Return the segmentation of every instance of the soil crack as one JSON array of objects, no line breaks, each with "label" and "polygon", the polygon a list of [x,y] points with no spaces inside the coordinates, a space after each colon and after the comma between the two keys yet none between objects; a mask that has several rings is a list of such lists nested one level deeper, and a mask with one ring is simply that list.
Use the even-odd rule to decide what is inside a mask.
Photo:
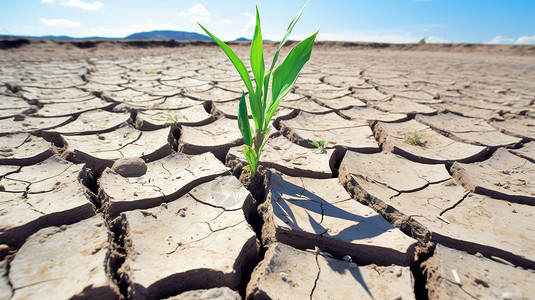
[{"label": "soil crack", "polygon": [[313,295],[318,283],[321,272],[321,269],[319,264],[318,257],[320,251],[321,250],[317,249],[315,257],[316,265],[318,269],[317,275],[315,279],[314,284],[310,293],[310,298],[311,300],[313,299]]}]

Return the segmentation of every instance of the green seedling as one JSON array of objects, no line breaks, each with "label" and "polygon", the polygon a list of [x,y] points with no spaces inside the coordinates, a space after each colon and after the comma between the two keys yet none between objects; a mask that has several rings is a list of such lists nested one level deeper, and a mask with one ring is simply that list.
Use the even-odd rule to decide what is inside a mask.
[{"label": "green seedling", "polygon": [[169,114],[168,113],[166,123],[164,123],[164,126],[170,126],[172,129],[174,131],[179,129],[179,123],[178,118],[177,116],[173,116]]},{"label": "green seedling", "polygon": [[416,133],[412,136],[409,135],[405,140],[406,143],[413,145],[421,146],[424,144],[421,141],[421,139]]},{"label": "green seedling", "polygon": [[331,147],[330,143],[326,143],[324,140],[318,141],[313,140],[309,143],[315,146],[317,148],[314,152],[317,154],[323,154],[327,153],[326,149],[330,147]]},{"label": "green seedling", "polygon": [[[256,7],[256,24],[250,52],[250,63],[254,78],[255,88],[244,64],[230,47],[212,34],[200,24],[199,25],[220,47],[228,57],[238,72],[246,87],[249,100],[249,106],[254,124],[254,133],[251,127],[248,116],[249,115],[244,91],[241,97],[238,110],[238,125],[244,140],[244,155],[249,165],[245,167],[250,170],[252,178],[255,175],[261,154],[270,133],[268,128],[269,124],[279,105],[282,98],[288,94],[293,86],[302,68],[310,57],[314,42],[318,32],[305,39],[292,48],[284,60],[275,68],[276,63],[281,49],[285,43],[306,5],[306,3],[290,24],[275,54],[270,69],[266,72],[263,54],[263,44],[258,7]],[[271,80],[271,98],[268,100],[268,91]]]}]

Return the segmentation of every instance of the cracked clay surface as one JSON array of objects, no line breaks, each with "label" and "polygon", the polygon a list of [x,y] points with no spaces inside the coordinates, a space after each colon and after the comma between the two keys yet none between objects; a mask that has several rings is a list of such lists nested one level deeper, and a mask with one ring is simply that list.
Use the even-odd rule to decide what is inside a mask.
[{"label": "cracked clay surface", "polygon": [[[244,170],[243,141],[235,119],[244,84],[227,58],[214,44],[202,42],[128,42],[110,41],[77,42],[27,41],[1,41],[0,59],[0,300],[45,298],[58,299],[527,299],[535,292],[535,231],[532,224],[535,214],[535,49],[529,46],[481,45],[382,45],[318,42],[290,93],[283,99],[269,127],[271,135],[262,153],[259,176],[251,179]],[[249,43],[233,42],[231,46],[249,67]],[[266,57],[277,51],[276,43],[264,42]],[[313,141],[326,144],[324,150],[313,145]]]}]

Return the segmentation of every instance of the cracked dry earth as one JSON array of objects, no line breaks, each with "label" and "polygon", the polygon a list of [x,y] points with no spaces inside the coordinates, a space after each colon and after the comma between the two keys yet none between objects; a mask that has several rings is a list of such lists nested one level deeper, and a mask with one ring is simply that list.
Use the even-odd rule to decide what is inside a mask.
[{"label": "cracked dry earth", "polygon": [[[237,109],[242,87],[241,80],[220,49],[209,43],[103,42],[70,43],[3,41],[0,56],[0,299],[358,299],[532,299],[535,291],[535,51],[534,47],[454,45],[390,46],[319,42],[291,93],[284,99],[271,127],[272,135],[263,152],[260,176],[250,179],[243,171],[242,139],[237,126]],[[331,143],[324,154],[315,153],[312,140]],[[242,58],[248,57],[248,44],[232,44]],[[268,42],[265,49],[272,54],[277,46]]]}]

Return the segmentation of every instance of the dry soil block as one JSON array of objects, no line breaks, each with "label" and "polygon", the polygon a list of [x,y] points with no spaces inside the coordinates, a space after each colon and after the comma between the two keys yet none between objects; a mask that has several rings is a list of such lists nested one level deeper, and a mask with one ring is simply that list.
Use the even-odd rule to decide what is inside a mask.
[{"label": "dry soil block", "polygon": [[37,163],[53,155],[53,149],[51,144],[42,138],[30,135],[26,133],[21,133],[19,134],[15,134],[3,136],[0,137],[0,165],[29,165]]},{"label": "dry soil block", "polygon": [[183,94],[189,97],[193,98],[197,100],[219,102],[224,102],[226,101],[240,99],[241,95],[241,92],[236,92],[215,87],[210,88],[210,85],[207,85],[208,89],[206,90],[202,90],[194,88],[190,88]]},{"label": "dry soil block", "polygon": [[301,111],[298,115],[291,119],[280,121],[281,130],[288,139],[305,147],[310,147],[310,141],[324,141],[342,147],[361,152],[379,152],[379,147],[373,136],[371,129],[366,121],[353,121],[345,119],[333,112],[325,114],[313,114]]},{"label": "dry soil block", "polygon": [[189,291],[179,294],[179,295],[167,298],[166,300],[240,300],[242,299],[238,292],[234,291],[227,287],[218,287],[216,288],[199,290]]},{"label": "dry soil block", "polygon": [[440,111],[446,111],[453,112],[460,115],[467,117],[478,118],[489,119],[496,115],[495,110],[482,108],[478,108],[463,104],[464,101],[455,100],[451,97],[441,97],[444,98],[445,103],[431,104],[432,107]]},{"label": "dry soil block", "polygon": [[0,135],[12,134],[17,133],[26,133],[39,132],[60,126],[68,123],[74,120],[72,117],[64,117],[50,118],[34,117],[22,115],[17,115],[13,117],[0,120]]},{"label": "dry soil block", "polygon": [[99,109],[104,110],[109,109],[116,104],[108,102],[96,97],[92,96],[90,98],[84,99],[78,99],[67,102],[48,103],[44,104],[44,107],[38,110],[35,115],[45,117],[56,117],[76,115],[87,112]]},{"label": "dry soil block", "polygon": [[389,99],[391,96],[384,94],[380,92],[375,88],[353,88],[352,91],[353,91],[352,96],[358,99],[362,100],[366,102],[371,101],[383,101]]},{"label": "dry soil block", "polygon": [[351,120],[363,122],[364,121],[371,123],[374,121],[389,122],[399,122],[407,120],[407,114],[397,114],[393,113],[385,112],[366,106],[362,107],[358,106],[347,110],[341,111],[340,112],[341,115],[351,119]]},{"label": "dry soil block", "polygon": [[15,247],[20,246],[29,235],[44,227],[73,223],[94,215],[94,211],[85,187],[82,183],[89,181],[89,174],[83,165],[76,165],[55,156],[35,165],[23,167],[19,172],[6,175],[0,181],[5,191],[0,192],[0,244],[5,243]]},{"label": "dry soil block", "polygon": [[330,109],[338,110],[347,109],[353,107],[366,107],[366,104],[360,100],[357,99],[351,96],[343,96],[343,97],[331,99],[325,99],[321,98],[315,100]]},{"label": "dry soil block", "polygon": [[510,150],[511,152],[528,160],[534,163],[535,163],[535,142],[531,142],[524,144],[522,148],[514,150]]},{"label": "dry soil block", "polygon": [[198,154],[210,151],[217,157],[223,160],[226,154],[231,147],[239,145],[243,143],[243,138],[237,126],[237,122],[238,121],[226,118],[221,118],[207,125],[195,127],[186,126],[182,126],[181,131],[178,148],[179,151],[188,154]]},{"label": "dry soil block", "polygon": [[[455,161],[474,161],[480,158],[485,154],[486,148],[455,141],[436,132],[428,126],[413,120],[401,123],[389,123],[379,122],[375,125],[374,130],[376,136],[383,149],[401,155],[417,162],[434,164],[441,163],[452,163]],[[414,140],[415,135],[419,138],[418,142]]]},{"label": "dry soil block", "polygon": [[313,100],[306,97],[304,97],[297,100],[284,99],[281,103],[280,107],[288,109],[298,109],[304,112],[309,113],[324,113],[333,111],[334,110],[321,104]]},{"label": "dry soil block", "polygon": [[212,116],[208,114],[202,105],[198,105],[193,107],[177,110],[146,110],[138,112],[136,118],[136,128],[143,130],[154,130],[169,126],[174,124],[179,125],[199,126],[204,125],[212,121]]},{"label": "dry soil block", "polygon": [[465,117],[451,113],[443,113],[433,116],[417,115],[416,120],[429,126],[447,136],[455,140],[471,144],[482,146],[487,146],[492,148],[496,148],[502,146],[508,146],[520,143],[522,139],[513,137],[500,132],[488,124],[483,119]]},{"label": "dry soil block", "polygon": [[340,168],[340,179],[356,199],[369,205],[390,219],[393,224],[406,229],[415,237],[425,244],[430,239],[453,248],[462,249],[472,253],[479,252],[489,256],[498,256],[516,264],[533,268],[535,267],[535,252],[530,242],[535,240],[535,231],[530,224],[535,211],[535,207],[508,202],[468,192],[451,177],[443,166],[418,164],[389,153],[367,155],[348,152],[344,158]]},{"label": "dry soil block", "polygon": [[521,116],[519,115],[506,113],[502,118],[494,119],[489,123],[495,127],[499,130],[507,134],[531,140],[535,140],[535,118],[528,116]]},{"label": "dry soil block", "polygon": [[525,204],[535,205],[535,164],[525,159],[512,154],[504,149],[499,149],[487,160],[470,164],[456,163],[451,168],[454,178],[463,185],[467,189],[476,193],[483,194],[493,197]]},{"label": "dry soil block", "polygon": [[[273,168],[288,175],[295,176],[299,176],[317,178],[332,178],[332,172],[330,168],[330,162],[333,150],[328,148],[324,154],[315,153],[315,149],[305,148],[293,143],[283,136],[277,134],[270,137],[262,151],[260,165],[270,168]],[[240,160],[245,162],[245,158],[243,152],[243,146],[238,146],[230,149],[226,159],[228,164],[228,160]]]},{"label": "dry soil block", "polygon": [[126,261],[121,268],[120,272],[127,276],[134,299],[157,299],[174,295],[189,290],[202,289],[225,286],[237,291],[246,271],[251,270],[257,259],[256,237],[246,220],[251,214],[254,208],[252,197],[235,177],[225,176],[198,186],[181,198],[148,210],[138,210],[122,213],[120,219],[126,237],[127,253]]},{"label": "dry soil block", "polygon": [[8,95],[0,93],[0,118],[5,118],[10,117],[16,114],[22,113],[26,110],[31,108],[30,104],[23,99],[17,96],[12,95]]},{"label": "dry soil block", "polygon": [[397,266],[379,267],[374,265],[360,266],[354,263],[335,259],[312,252],[298,250],[281,243],[273,243],[266,253],[263,261],[255,268],[247,288],[247,299],[397,299],[414,299],[412,274],[409,268]]},{"label": "dry soil block", "polygon": [[238,117],[239,100],[231,100],[233,101],[212,103],[211,113],[215,115],[222,116],[232,119],[237,119]]},{"label": "dry soil block", "polygon": [[112,236],[101,217],[95,216],[86,220],[67,226],[45,228],[31,236],[19,250],[10,264],[9,279],[14,291],[13,299],[37,299],[45,296],[52,299],[70,299],[78,297],[92,299],[113,299],[118,297],[119,292],[117,287],[112,282],[108,264],[111,251]]},{"label": "dry soil block", "polygon": [[82,114],[74,121],[63,126],[56,128],[51,131],[65,135],[85,135],[94,134],[112,131],[127,122],[130,118],[130,113],[116,113],[100,110],[96,110],[94,111],[86,112]]},{"label": "dry soil block", "polygon": [[433,115],[437,113],[436,110],[426,105],[407,100],[394,97],[393,99],[384,101],[370,101],[366,104],[371,107],[379,110],[397,114],[401,114],[414,115],[418,114]]},{"label": "dry soil block", "polygon": [[76,88],[52,89],[45,88],[23,87],[20,92],[24,98],[31,100],[37,101],[42,104],[59,103],[68,103],[78,101],[86,100],[95,96]]},{"label": "dry soil block", "polygon": [[139,157],[146,161],[153,161],[164,157],[172,153],[173,137],[169,128],[164,128],[152,131],[140,131],[134,128],[130,125],[125,125],[111,132],[85,136],[62,136],[67,143],[67,147],[72,156],[72,160],[77,163],[87,163],[92,170],[99,173],[106,167],[111,167],[116,160],[126,157]]},{"label": "dry soil block", "polygon": [[146,164],[147,170],[142,176],[124,177],[106,167],[99,181],[100,185],[99,196],[105,211],[110,216],[116,216],[122,211],[156,206],[163,202],[167,202],[176,199],[198,184],[209,181],[229,171],[226,167],[210,153],[192,156],[180,153],[175,153],[162,159]]},{"label": "dry soil block", "polygon": [[266,202],[260,209],[264,217],[263,238],[268,241],[279,241],[301,249],[313,248],[317,245],[323,250],[339,257],[350,254],[355,262],[366,264],[373,263],[383,265],[397,264],[402,265],[408,265],[412,264],[414,257],[415,240],[405,235],[372,209],[353,200],[336,179],[316,179],[286,176],[277,174],[273,172]]},{"label": "dry soil block", "polygon": [[439,244],[436,248],[433,256],[424,264],[427,275],[427,287],[430,300],[439,299],[528,299],[532,297],[535,292],[535,273],[491,260],[483,257],[479,257],[460,251],[448,248]]}]

